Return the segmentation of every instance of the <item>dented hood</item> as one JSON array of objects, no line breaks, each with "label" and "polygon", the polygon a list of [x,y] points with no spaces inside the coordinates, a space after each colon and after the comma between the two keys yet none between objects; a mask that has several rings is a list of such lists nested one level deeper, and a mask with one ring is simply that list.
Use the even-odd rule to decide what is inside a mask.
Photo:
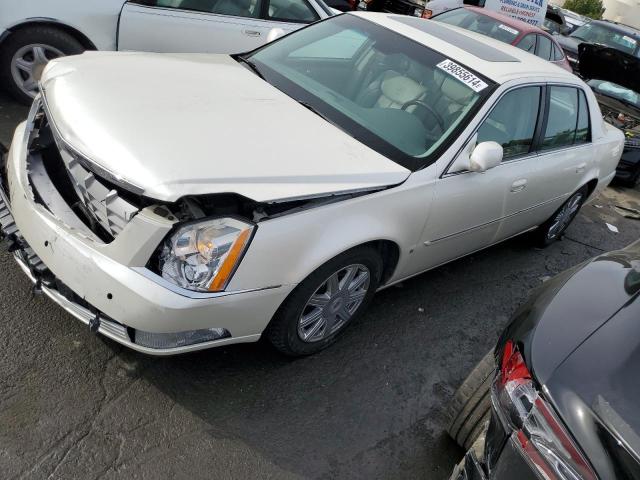
[{"label": "dented hood", "polygon": [[43,76],[42,85],[47,106],[53,122],[65,141],[87,159],[152,198],[170,202],[187,195],[234,192],[257,201],[270,201],[382,187],[401,183],[410,175],[408,170],[365,146],[296,102],[226,55],[121,53],[97,52],[51,61]]},{"label": "dented hood", "polygon": [[595,44],[583,43],[579,45],[579,57],[580,73],[582,77],[591,80],[595,79],[608,81],[632,90],[636,92],[640,92],[640,59],[621,51],[601,45]]}]

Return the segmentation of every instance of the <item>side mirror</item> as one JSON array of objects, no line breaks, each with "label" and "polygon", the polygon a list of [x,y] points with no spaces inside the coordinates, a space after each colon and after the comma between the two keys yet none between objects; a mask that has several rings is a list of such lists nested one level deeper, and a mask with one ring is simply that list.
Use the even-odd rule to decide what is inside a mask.
[{"label": "side mirror", "polygon": [[469,170],[475,172],[484,172],[499,165],[503,158],[503,147],[496,142],[492,141],[487,141],[479,144],[475,147],[469,159],[470,161]]},{"label": "side mirror", "polygon": [[267,43],[271,42],[285,34],[284,30],[280,28],[271,28],[269,32],[266,39]]}]

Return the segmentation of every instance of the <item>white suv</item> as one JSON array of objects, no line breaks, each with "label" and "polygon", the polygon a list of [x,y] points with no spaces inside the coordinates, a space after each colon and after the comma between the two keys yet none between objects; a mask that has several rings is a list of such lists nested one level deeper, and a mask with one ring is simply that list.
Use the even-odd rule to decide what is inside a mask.
[{"label": "white suv", "polygon": [[248,55],[171,55],[120,53],[94,53],[52,61],[44,73],[41,92],[26,122],[18,127],[7,159],[0,222],[20,265],[44,292],[94,330],[136,350],[153,354],[173,354],[230,343],[256,341],[264,334],[280,350],[291,355],[311,354],[329,345],[367,305],[377,290],[532,229],[544,246],[559,238],[585,201],[607,185],[614,176],[624,139],[620,131],[604,123],[593,93],[579,78],[537,57],[483,36],[418,18],[378,14],[346,14],[323,21],[278,40]]}]

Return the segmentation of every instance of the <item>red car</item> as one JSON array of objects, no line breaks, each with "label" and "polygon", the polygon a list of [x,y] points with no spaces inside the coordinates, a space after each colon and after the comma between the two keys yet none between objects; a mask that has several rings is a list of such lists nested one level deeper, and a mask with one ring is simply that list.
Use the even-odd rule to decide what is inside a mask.
[{"label": "red car", "polygon": [[561,47],[550,35],[541,29],[521,21],[484,8],[467,6],[444,12],[432,18],[432,20],[456,26],[494,38],[534,54],[539,57],[549,61],[568,71],[572,71]]}]

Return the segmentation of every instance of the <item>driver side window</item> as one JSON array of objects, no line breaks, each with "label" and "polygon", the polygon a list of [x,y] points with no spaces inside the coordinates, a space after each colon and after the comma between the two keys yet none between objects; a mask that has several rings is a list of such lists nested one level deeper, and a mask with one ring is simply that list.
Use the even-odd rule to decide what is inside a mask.
[{"label": "driver side window", "polygon": [[535,132],[540,102],[541,88],[537,87],[525,87],[510,91],[502,97],[485,120],[478,131],[477,144],[488,141],[495,141],[504,148],[504,160],[529,153]]}]

